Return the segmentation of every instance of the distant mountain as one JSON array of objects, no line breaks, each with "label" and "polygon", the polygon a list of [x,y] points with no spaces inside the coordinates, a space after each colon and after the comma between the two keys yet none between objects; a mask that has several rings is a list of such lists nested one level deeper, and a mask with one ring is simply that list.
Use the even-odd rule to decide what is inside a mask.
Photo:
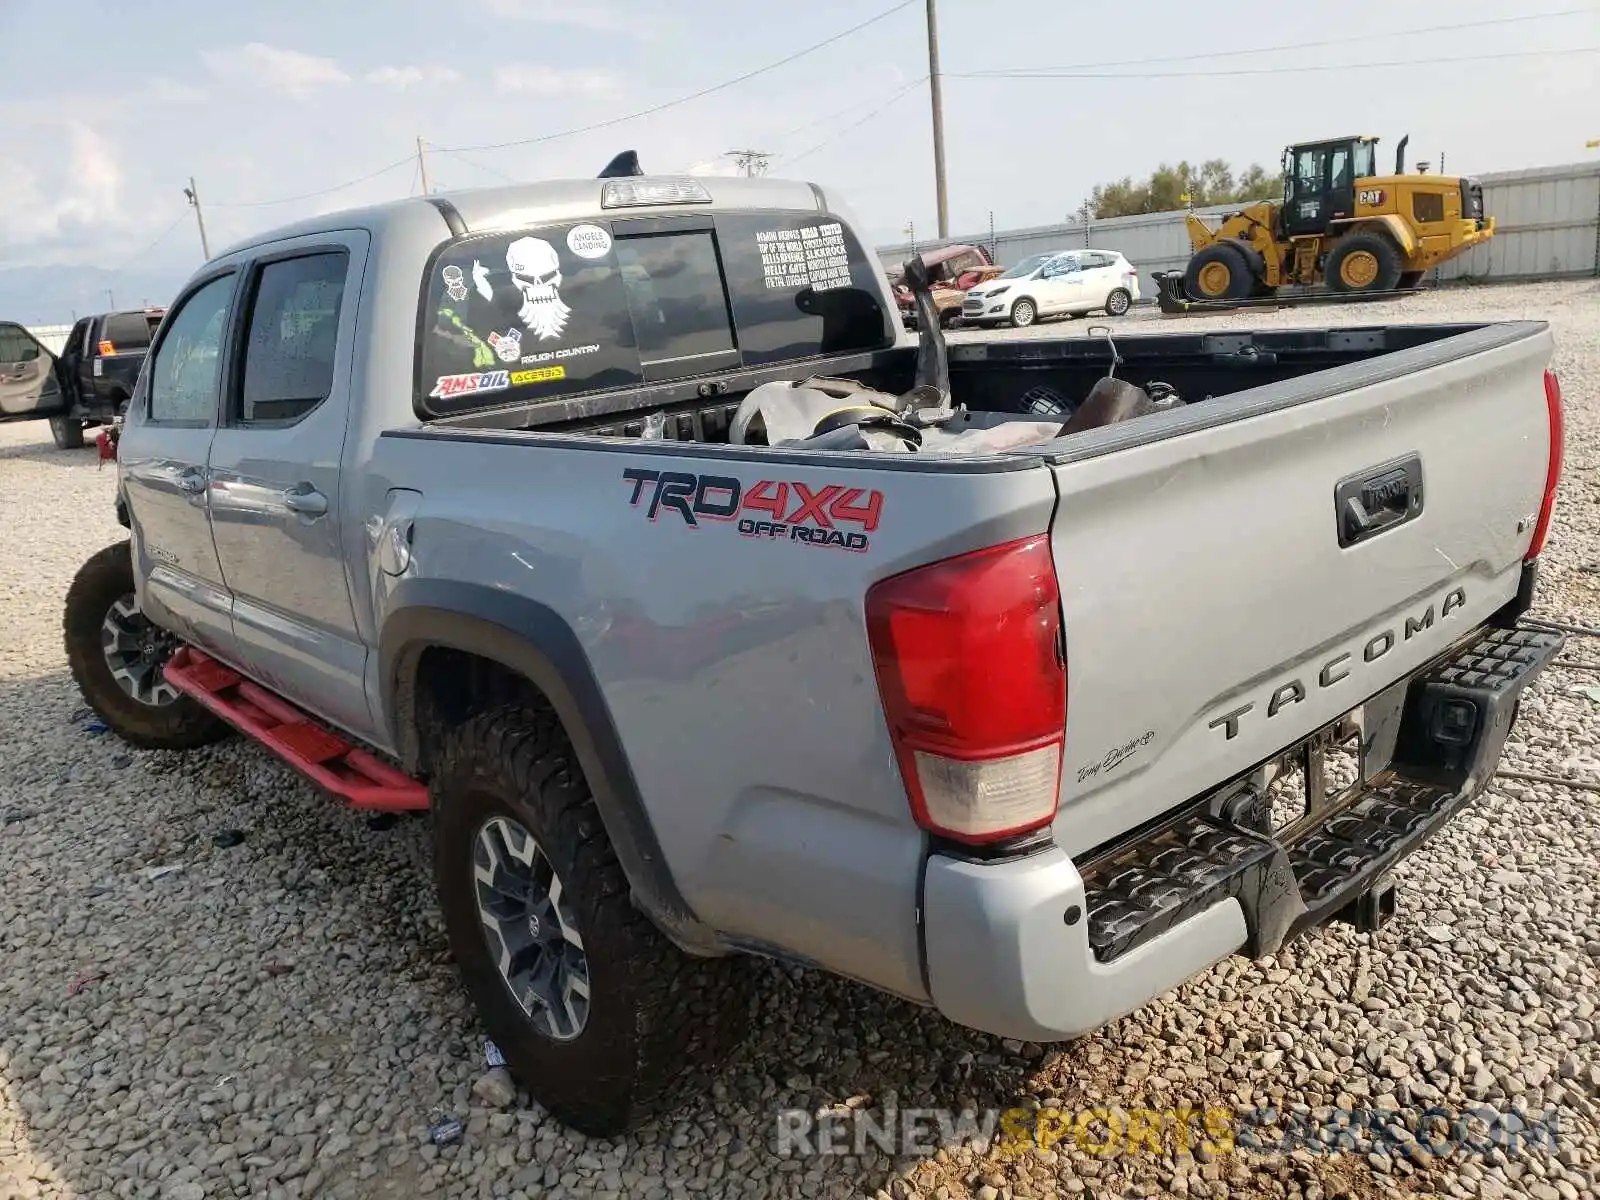
[{"label": "distant mountain", "polygon": [[119,272],[94,267],[57,265],[45,266],[0,267],[0,319],[31,325],[70,324],[78,316],[110,309],[168,305],[191,272],[193,267],[156,265]]}]

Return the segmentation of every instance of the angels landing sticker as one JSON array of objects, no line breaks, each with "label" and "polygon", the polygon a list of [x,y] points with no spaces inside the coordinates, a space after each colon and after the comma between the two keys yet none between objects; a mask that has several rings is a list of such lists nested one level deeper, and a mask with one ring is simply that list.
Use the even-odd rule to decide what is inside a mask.
[{"label": "angels landing sticker", "polygon": [[464,281],[463,273],[460,267],[454,264],[443,267],[441,274],[447,293],[452,301],[458,303],[465,299],[467,292]]},{"label": "angels landing sticker", "polygon": [[702,521],[715,524],[736,521],[737,531],[742,537],[866,553],[881,519],[884,497],[880,491],[829,483],[815,489],[802,482],[763,480],[747,488],[737,478],[626,467],[621,476],[631,488],[629,503],[636,508],[643,506],[650,521],[656,523],[666,509],[674,513],[691,529],[703,528]]},{"label": "angels landing sticker", "polygon": [[509,372],[502,370],[448,375],[438,377],[433,390],[429,394],[430,398],[446,398],[478,393],[488,393],[507,389],[511,386]]},{"label": "angels landing sticker", "polygon": [[489,345],[493,347],[500,361],[510,363],[517,362],[521,356],[521,331],[511,327],[504,333],[491,332],[486,339]]},{"label": "angels landing sticker", "polygon": [[506,251],[506,265],[524,300],[517,317],[528,330],[542,340],[560,338],[572,310],[561,299],[559,290],[563,278],[557,253],[547,241],[533,237],[523,237],[511,242]]},{"label": "angels landing sticker", "polygon": [[611,236],[605,229],[593,224],[581,224],[572,228],[567,235],[567,246],[574,255],[584,259],[602,259],[610,252],[612,243]]}]

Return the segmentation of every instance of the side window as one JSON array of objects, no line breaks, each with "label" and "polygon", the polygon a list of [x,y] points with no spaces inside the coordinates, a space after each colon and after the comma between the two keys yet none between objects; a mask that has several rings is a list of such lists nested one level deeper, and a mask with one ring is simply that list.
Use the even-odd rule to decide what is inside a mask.
[{"label": "side window", "polygon": [[326,400],[332,390],[340,313],[349,259],[344,251],[311,254],[265,264],[258,272],[249,304],[248,334],[244,354],[238,421],[245,425],[299,420]]},{"label": "side window", "polygon": [[206,282],[184,301],[159,344],[150,367],[149,419],[158,422],[206,423],[214,420],[218,404],[222,349],[229,321],[235,281],[231,273]]},{"label": "side window", "polygon": [[430,267],[419,322],[419,413],[441,415],[510,402],[556,397],[567,393],[638,384],[644,377],[611,232],[598,224],[584,223],[470,237],[448,245]]},{"label": "side window", "polygon": [[893,345],[893,326],[881,303],[882,277],[875,263],[843,223],[822,213],[764,213],[718,215],[716,225],[742,361],[748,367],[821,355],[871,350]]},{"label": "side window", "polygon": [[1331,186],[1335,189],[1342,189],[1350,186],[1351,181],[1350,166],[1350,156],[1348,150],[1341,148],[1333,152],[1331,160]]},{"label": "side window", "polygon": [[[735,345],[716,244],[709,229],[617,238],[616,247],[618,265],[626,290],[641,359],[645,365],[715,357],[732,353]],[[701,369],[712,369],[715,364],[703,364]]]},{"label": "side window", "polygon": [[24,328],[13,324],[0,324],[0,363],[11,364],[30,362],[37,360],[41,352],[39,344]]}]

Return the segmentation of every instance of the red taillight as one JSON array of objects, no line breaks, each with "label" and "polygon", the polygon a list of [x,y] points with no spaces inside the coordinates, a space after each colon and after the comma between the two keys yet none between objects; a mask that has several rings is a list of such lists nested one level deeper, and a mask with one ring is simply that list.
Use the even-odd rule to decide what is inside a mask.
[{"label": "red taillight", "polygon": [[1525,561],[1532,561],[1540,555],[1546,540],[1553,514],[1561,474],[1564,446],[1564,420],[1560,384],[1554,372],[1548,370],[1543,374],[1547,406],[1550,438],[1546,482],[1542,504],[1531,542],[1525,556]]},{"label": "red taillight", "polygon": [[928,831],[968,843],[990,842],[1035,830],[1051,822],[1056,812],[1065,730],[1067,677],[1062,648],[1059,591],[1048,537],[1041,535],[952,558],[878,582],[865,598],[868,633],[888,725],[915,820]]}]

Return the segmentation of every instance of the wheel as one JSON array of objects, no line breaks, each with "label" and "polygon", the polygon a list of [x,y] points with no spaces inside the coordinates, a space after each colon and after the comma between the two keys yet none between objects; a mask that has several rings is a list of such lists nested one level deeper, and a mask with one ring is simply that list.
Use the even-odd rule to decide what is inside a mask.
[{"label": "wheel", "polygon": [[1398,285],[1399,290],[1408,290],[1415,289],[1419,284],[1425,273],[1421,271],[1404,272],[1399,276]]},{"label": "wheel", "polygon": [[1017,300],[1012,307],[1010,315],[1010,324],[1015,328],[1023,328],[1033,325],[1037,319],[1037,310],[1034,302],[1025,298]]},{"label": "wheel", "polygon": [[161,670],[179,644],[178,639],[153,624],[141,613],[135,593],[130,544],[125,541],[107,547],[90,558],[78,572],[67,594],[64,619],[65,649],[71,673],[85,701],[110,730],[129,743],[146,749],[187,749],[217,741],[231,732],[231,727],[165,681]]},{"label": "wheel", "polygon": [[79,419],[61,416],[53,416],[48,419],[54,445],[60,449],[77,449],[85,446],[84,427],[83,422]]},{"label": "wheel", "polygon": [[1378,234],[1357,232],[1350,235],[1338,242],[1328,256],[1324,277],[1333,291],[1350,294],[1394,291],[1400,283],[1402,265],[1399,251],[1390,240]]},{"label": "wheel", "polygon": [[513,705],[475,716],[450,733],[431,780],[436,885],[452,951],[485,1029],[536,1099],[565,1124],[589,1136],[616,1137],[668,1106],[688,1067],[714,1060],[730,1049],[742,1031],[747,963],[740,959],[691,958],[669,943],[632,902],[628,882],[611,846],[567,736],[553,712]]},{"label": "wheel", "polygon": [[1120,316],[1126,314],[1131,306],[1131,294],[1125,289],[1117,288],[1110,293],[1106,301],[1105,310],[1109,316]]},{"label": "wheel", "polygon": [[940,312],[939,317],[939,324],[941,328],[947,330],[955,328],[961,324],[961,315],[959,309],[948,309]]},{"label": "wheel", "polygon": [[1236,247],[1224,242],[1206,247],[1192,257],[1185,271],[1184,289],[1189,298],[1208,300],[1235,300],[1248,298],[1254,289],[1254,281],[1243,253]]}]

